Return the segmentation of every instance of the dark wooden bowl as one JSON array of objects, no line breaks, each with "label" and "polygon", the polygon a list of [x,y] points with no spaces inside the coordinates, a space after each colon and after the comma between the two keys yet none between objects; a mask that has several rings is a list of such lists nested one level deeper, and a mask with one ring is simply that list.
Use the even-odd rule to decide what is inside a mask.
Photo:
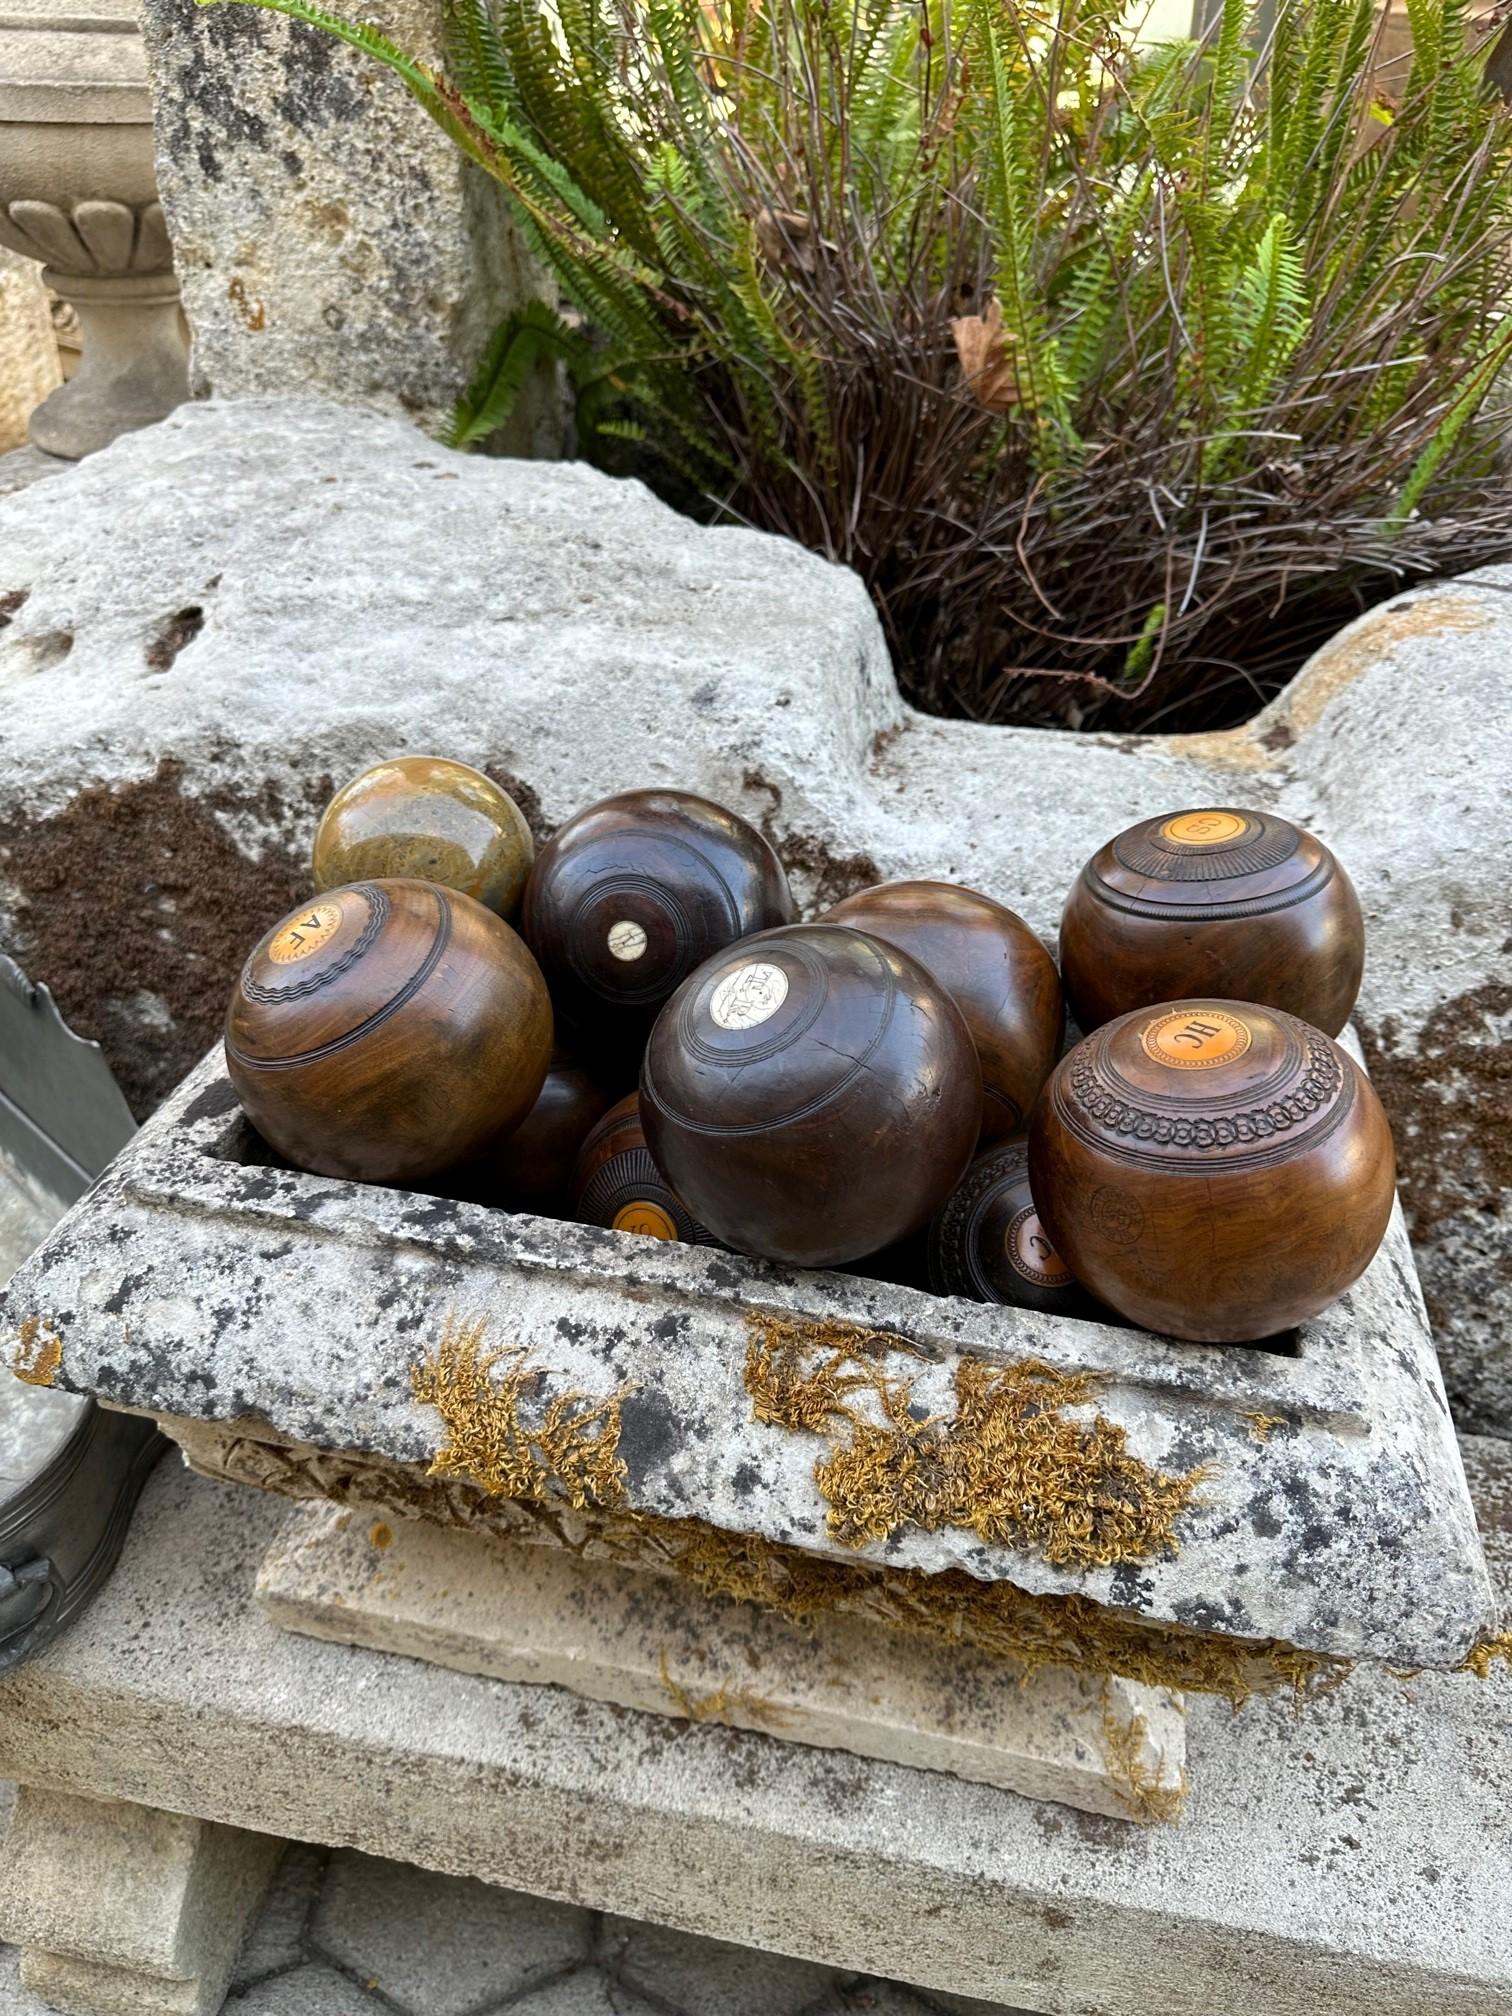
[{"label": "dark wooden bowl", "polygon": [[316,1173],[389,1184],[411,1184],[447,1168],[523,1119],[540,1093],[552,1049],[552,1014],[543,978],[522,942],[499,917],[472,899],[428,882],[392,878],[332,890],[293,912],[261,939],[242,970],[227,1009],[225,1047],[229,1073],[253,1126],[291,1163]]},{"label": "dark wooden bowl", "polygon": [[552,1062],[534,1105],[516,1128],[486,1144],[479,1154],[456,1172],[458,1195],[513,1211],[555,1216],[573,1216],[573,1183],[578,1154],[589,1133],[615,1100],[614,1088],[561,1053]]},{"label": "dark wooden bowl", "polygon": [[955,999],[976,1042],[984,1083],[983,1146],[1020,1131],[1058,1055],[1064,1024],[1064,1007],[1059,977],[1050,955],[1021,918],[991,898],[966,888],[934,881],[897,881],[866,889],[838,903],[821,921],[850,926],[897,946],[926,968]]},{"label": "dark wooden bowl", "polygon": [[1036,1108],[1030,1128],[1030,1178],[1045,1228],[1079,1280],[1092,1294],[1144,1328],[1200,1342],[1250,1342],[1289,1329],[1325,1308],[1363,1273],[1386,1231],[1395,1192],[1391,1130],[1365,1074],[1328,1036],[1288,1015],[1259,1005],[1209,999],[1169,1003],[1121,1017],[1085,1040],[1059,1064]]},{"label": "dark wooden bowl", "polygon": [[738,938],[791,920],[795,910],[784,871],[770,844],[741,817],[703,798],[671,791],[632,791],[603,801],[566,822],[539,854],[526,888],[522,929],[547,978],[556,1010],[581,1036],[577,1047],[587,1057],[604,1048],[638,1049],[669,994],[704,960]]},{"label": "dark wooden bowl", "polygon": [[373,766],[336,792],[321,819],[313,844],[312,871],[317,892],[376,878],[416,878],[438,883],[472,897],[510,921],[517,912],[534,855],[534,842],[528,825],[512,798],[484,774],[460,762],[429,756],[405,756]]},{"label": "dark wooden bowl", "polygon": [[1200,997],[1254,1002],[1284,1010],[1335,1036],[1344,1027],[1358,993],[1364,962],[1364,923],[1355,890],[1339,861],[1313,835],[1273,814],[1235,808],[1208,808],[1170,814],[1135,825],[1108,843],[1087,863],[1067,900],[1060,929],[1060,968],[1072,1011],[1084,1031],[1136,1008],[1168,1000]]},{"label": "dark wooden bowl", "polygon": [[718,1243],[673,1191],[651,1156],[641,1123],[639,1095],[634,1091],[614,1105],[589,1132],[578,1155],[574,1180],[574,1214],[580,1221],[623,1232],[669,1240],[711,1245]]},{"label": "dark wooden bowl", "polygon": [[1021,1307],[1058,1315],[1096,1314],[1042,1225],[1029,1185],[1027,1137],[1019,1134],[980,1153],[930,1225],[927,1250],[929,1285],[934,1293]]},{"label": "dark wooden bowl", "polygon": [[707,962],[667,1004],[652,1033],[642,1065],[642,1115],[651,1152],[677,1191],[720,1240],[743,1251],[810,1267],[839,1265],[887,1247],[921,1228],[964,1173],[981,1124],[981,1072],[967,1025],[948,993],[906,953],[865,934],[833,924],[788,926],[747,941]]}]

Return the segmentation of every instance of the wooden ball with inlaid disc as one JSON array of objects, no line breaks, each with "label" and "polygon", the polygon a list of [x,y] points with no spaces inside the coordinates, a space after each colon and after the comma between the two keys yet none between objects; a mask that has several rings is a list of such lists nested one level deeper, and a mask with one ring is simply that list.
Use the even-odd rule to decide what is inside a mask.
[{"label": "wooden ball with inlaid disc", "polygon": [[447,758],[415,755],[395,758],[368,769],[336,792],[317,827],[312,856],[313,879],[317,892],[363,880],[396,877],[425,879],[457,890],[511,921],[517,913],[534,856],[533,834],[512,797],[482,772]]},{"label": "wooden ball with inlaid disc", "polygon": [[554,1056],[537,1099],[523,1121],[504,1136],[491,1141],[457,1173],[456,1194],[513,1211],[564,1216],[571,1215],[575,1166],[584,1140],[615,1100],[614,1088],[563,1052]]},{"label": "wooden ball with inlaid disc", "polygon": [[289,1162],[320,1174],[390,1184],[414,1183],[453,1165],[525,1118],[541,1090],[552,1049],[552,1014],[544,980],[522,941],[496,914],[463,894],[420,880],[383,879],[324,892],[282,920],[254,948],[234,987],[226,1018],[225,1047],[229,1076],[254,1127]]},{"label": "wooden ball with inlaid disc", "polygon": [[579,1047],[627,1049],[642,1043],[662,1004],[688,974],[728,943],[792,919],[794,907],[784,871],[770,844],[741,817],[707,799],[674,791],[640,790],[607,799],[570,819],[539,853],[526,890],[522,929],[546,975],[558,1011],[582,1033]]},{"label": "wooden ball with inlaid disc", "polygon": [[1029,1184],[1027,1138],[1021,1134],[995,1144],[979,1155],[932,1222],[927,1241],[928,1284],[935,1293],[1065,1315],[1088,1314],[1087,1302],[1041,1221]]},{"label": "wooden ball with inlaid disc", "polygon": [[637,1235],[696,1244],[718,1243],[670,1188],[648,1149],[641,1121],[639,1096],[632,1092],[606,1112],[586,1137],[578,1156],[574,1182],[574,1215],[583,1222]]},{"label": "wooden ball with inlaid disc", "polygon": [[1373,1087],[1354,1061],[1324,1032],[1268,1006],[1213,999],[1191,999],[1138,1010],[1106,1024],[1062,1059],[1038,1102],[1030,1127],[1030,1178],[1041,1218],[1055,1248],[1089,1292],[1144,1328],[1199,1342],[1260,1340],[1308,1320],[1344,1292],[1367,1267],[1385,1233],[1394,1198],[1394,1156],[1389,1126]]},{"label": "wooden ball with inlaid disc", "polygon": [[1076,1022],[1087,1031],[1124,1012],[1160,1001],[1199,996],[1254,1002],[1284,1010],[1335,1036],[1344,1027],[1358,993],[1364,962],[1364,926],[1359,901],[1347,874],[1332,852],[1310,833],[1273,813],[1229,807],[1191,809],[1144,821],[1111,839],[1087,863],[1065,903],[1059,945],[1062,978]]},{"label": "wooden ball with inlaid disc", "polygon": [[648,1144],[671,1184],[720,1240],[743,1251],[806,1266],[834,1266],[880,1250],[922,1228],[965,1171],[981,1125],[981,1073],[969,1028],[948,992],[906,953],[867,934],[834,924],[794,925],[753,937],[711,959],[684,983],[657,1020],[642,1062],[641,1106]]},{"label": "wooden ball with inlaid disc", "polygon": [[967,888],[934,881],[898,881],[869,888],[841,901],[821,920],[860,929],[901,948],[926,968],[956,1001],[976,1042],[984,1083],[983,1145],[1022,1130],[1035,1098],[1057,1059],[1064,1026],[1064,1008],[1059,977],[1049,953],[1021,918],[994,899]]}]

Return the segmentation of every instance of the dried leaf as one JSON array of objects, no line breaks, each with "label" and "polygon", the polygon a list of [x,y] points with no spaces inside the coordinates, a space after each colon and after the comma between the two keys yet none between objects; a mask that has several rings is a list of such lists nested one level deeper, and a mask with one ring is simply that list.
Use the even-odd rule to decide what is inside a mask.
[{"label": "dried leaf", "polygon": [[963,373],[974,398],[987,412],[1006,413],[1019,403],[1020,394],[1009,351],[1009,339],[1003,327],[1001,305],[993,299],[983,315],[966,315],[951,319],[951,328]]},{"label": "dried leaf", "polygon": [[790,265],[811,276],[818,268],[820,250],[833,250],[816,238],[812,221],[806,214],[764,207],[757,212],[753,221],[758,245],[763,258],[772,266]]}]

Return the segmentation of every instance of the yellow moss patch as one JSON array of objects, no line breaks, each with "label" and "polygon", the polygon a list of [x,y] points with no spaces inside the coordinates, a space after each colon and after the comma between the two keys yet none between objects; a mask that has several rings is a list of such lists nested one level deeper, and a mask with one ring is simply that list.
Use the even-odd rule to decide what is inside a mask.
[{"label": "yellow moss patch", "polygon": [[1249,1425],[1249,1432],[1252,1440],[1262,1445],[1267,1442],[1272,1431],[1277,1427],[1284,1425],[1287,1417],[1267,1414],[1260,1411],[1250,1411],[1242,1415]]},{"label": "yellow moss patch", "polygon": [[[449,1438],[426,1475],[470,1480],[491,1496],[529,1508],[563,1544],[680,1576],[708,1595],[758,1603],[806,1626],[830,1611],[858,1615],[941,1644],[967,1644],[1028,1671],[1053,1663],[1226,1698],[1238,1706],[1252,1693],[1288,1686],[1300,1691],[1328,1676],[1342,1677],[1349,1664],[1275,1640],[1244,1640],[1148,1623],[1080,1596],[1034,1596],[1004,1581],[985,1583],[958,1569],[937,1574],[827,1558],[690,1518],[673,1519],[629,1508],[618,1445],[622,1392],[597,1400],[570,1393],[551,1401],[537,1423],[525,1418],[525,1398],[541,1377],[519,1349],[484,1351],[485,1324],[448,1321],[436,1350],[411,1374],[415,1399],[439,1409]],[[813,1407],[812,1392],[845,1405],[849,1394],[890,1384],[853,1352],[896,1350],[886,1333],[854,1333],[837,1363],[832,1333],[819,1340],[828,1373],[815,1388],[785,1350],[811,1348],[784,1331],[763,1333],[772,1355],[758,1361],[755,1376],[771,1420],[798,1419]],[[1091,1388],[1037,1365],[1013,1391],[1030,1408]],[[967,1408],[973,1419],[992,1405],[993,1368],[978,1365],[967,1382]],[[1083,1508],[1071,1539],[1094,1545],[1101,1530],[1119,1531],[1131,1507],[1114,1508],[1112,1529],[1098,1529],[1096,1505]],[[564,1496],[589,1520],[586,1535],[560,1532],[556,1510]],[[418,1509],[444,1524],[458,1522],[444,1495]],[[708,1720],[719,1714],[720,1695],[690,1703]],[[1138,1488],[1159,1475],[1126,1457]],[[1098,1424],[1060,1423],[1083,1436]],[[1118,1478],[1118,1467],[1092,1473]]]},{"label": "yellow moss patch", "polygon": [[723,1687],[705,1696],[694,1696],[671,1675],[667,1653],[660,1654],[660,1679],[664,1690],[680,1715],[693,1722],[716,1721],[727,1727],[746,1726],[753,1722],[778,1729],[791,1718],[776,1703],[747,1690]]},{"label": "yellow moss patch", "polygon": [[594,1538],[618,1559],[676,1574],[709,1595],[759,1603],[807,1627],[827,1613],[855,1614],[936,1643],[969,1645],[991,1656],[1013,1661],[1028,1673],[1050,1663],[1226,1698],[1237,1707],[1252,1695],[1285,1687],[1298,1692],[1345,1677],[1350,1662],[1308,1652],[1279,1639],[1243,1639],[1147,1622],[1080,1596],[1032,1595],[1007,1582],[984,1583],[958,1569],[935,1574],[829,1559],[701,1522],[632,1513],[608,1516]]},{"label": "yellow moss patch", "polygon": [[371,1526],[368,1535],[369,1544],[376,1550],[385,1551],[392,1546],[394,1538],[393,1530],[386,1522],[378,1521]]},{"label": "yellow moss patch", "polygon": [[1172,1823],[1179,1819],[1184,1808],[1187,1786],[1185,1770],[1180,1771],[1177,1784],[1163,1784],[1156,1771],[1146,1764],[1144,1754],[1149,1729],[1146,1719],[1136,1712],[1126,1722],[1115,1713],[1110,1686],[1105,1685],[1103,1697],[1103,1724],[1104,1744],[1110,1779],[1119,1798],[1132,1816],[1149,1822]]},{"label": "yellow moss patch", "polygon": [[37,1316],[30,1316],[20,1325],[18,1342],[11,1359],[11,1369],[17,1378],[34,1386],[51,1387],[62,1362],[63,1349],[61,1339],[45,1330]]},{"label": "yellow moss patch", "polygon": [[[1163,1473],[1129,1452],[1124,1429],[1101,1414],[1071,1414],[1091,1403],[1097,1383],[1089,1373],[1064,1373],[1029,1357],[1002,1367],[964,1356],[956,1366],[953,1415],[916,1418],[913,1381],[887,1376],[867,1355],[891,1345],[884,1335],[752,1313],[744,1380],[759,1422],[828,1435],[832,1448],[815,1465],[815,1481],[828,1504],[827,1527],[846,1546],[877,1542],[910,1525],[932,1532],[948,1525],[973,1532],[985,1542],[1034,1552],[1053,1565],[1083,1569],[1176,1552],[1175,1524],[1208,1472],[1201,1466],[1179,1475]],[[853,1403],[863,1395],[873,1403],[867,1411]]]},{"label": "yellow moss patch", "polygon": [[576,1509],[624,1504],[626,1471],[618,1452],[624,1390],[598,1399],[572,1392],[553,1397],[538,1422],[528,1422],[521,1410],[526,1393],[538,1385],[541,1375],[518,1346],[484,1352],[485,1318],[464,1324],[448,1317],[436,1350],[410,1372],[414,1398],[439,1410],[449,1438],[429,1467],[430,1476],[470,1478],[491,1495],[535,1501],[562,1496]]},{"label": "yellow moss patch", "polygon": [[1512,1669],[1512,1631],[1477,1640],[1458,1670],[1468,1672],[1481,1679],[1489,1679],[1493,1663],[1503,1661]]}]

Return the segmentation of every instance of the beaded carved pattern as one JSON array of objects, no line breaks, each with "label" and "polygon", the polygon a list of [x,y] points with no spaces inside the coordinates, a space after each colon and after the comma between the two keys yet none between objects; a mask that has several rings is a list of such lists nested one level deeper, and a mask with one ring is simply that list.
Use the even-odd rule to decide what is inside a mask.
[{"label": "beaded carved pattern", "polygon": [[1244,1111],[1210,1116],[1180,1115],[1142,1107],[1119,1095],[1098,1077],[1090,1059],[1077,1057],[1069,1074],[1070,1090],[1081,1112],[1111,1133],[1165,1147],[1207,1149],[1266,1142],[1308,1119],[1337,1096],[1343,1075],[1340,1059],[1326,1039],[1310,1035],[1306,1048],[1306,1070],[1297,1085],[1285,1095]]}]

